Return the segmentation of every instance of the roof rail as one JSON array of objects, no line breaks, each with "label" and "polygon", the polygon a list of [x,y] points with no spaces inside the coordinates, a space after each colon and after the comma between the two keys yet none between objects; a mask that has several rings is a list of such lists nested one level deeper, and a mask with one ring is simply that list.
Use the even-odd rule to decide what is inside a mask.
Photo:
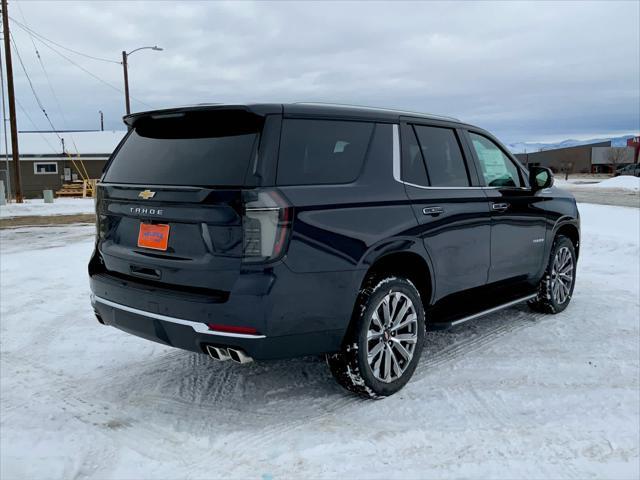
[{"label": "roof rail", "polygon": [[333,106],[335,107],[352,108],[375,110],[391,112],[400,114],[417,115],[449,120],[460,122],[459,118],[443,115],[426,113],[411,111],[380,107],[375,107],[351,104],[346,104],[327,102],[294,102],[294,104],[304,105]]}]

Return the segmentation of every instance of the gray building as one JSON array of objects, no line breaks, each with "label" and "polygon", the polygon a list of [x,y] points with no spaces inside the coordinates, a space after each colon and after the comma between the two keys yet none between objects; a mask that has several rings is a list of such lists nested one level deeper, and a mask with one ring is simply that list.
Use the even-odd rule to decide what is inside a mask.
[{"label": "gray building", "polygon": [[555,172],[561,172],[568,171],[574,173],[589,173],[593,172],[592,163],[593,148],[611,148],[611,142],[607,141],[584,145],[547,150],[537,152],[516,154],[521,163],[528,165],[543,166],[551,168]]},{"label": "gray building", "polygon": [[[19,144],[21,179],[23,195],[27,198],[42,198],[42,190],[49,189],[55,191],[60,190],[64,184],[81,183],[84,178],[98,179],[110,155],[127,132],[124,131],[75,131],[55,133],[49,132],[19,132]],[[11,151],[6,154],[3,149],[0,159],[0,180],[4,181],[6,188],[8,173],[12,192],[15,191],[14,169],[12,164]]]},{"label": "gray building", "polygon": [[635,162],[634,148],[630,147],[592,147],[592,173],[609,173],[622,166],[631,164]]}]

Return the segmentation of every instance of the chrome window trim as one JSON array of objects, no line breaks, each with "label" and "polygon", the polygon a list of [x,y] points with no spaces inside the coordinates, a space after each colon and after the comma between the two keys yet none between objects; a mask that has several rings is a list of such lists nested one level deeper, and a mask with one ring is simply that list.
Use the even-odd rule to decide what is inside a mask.
[{"label": "chrome window trim", "polygon": [[393,176],[395,181],[402,184],[417,188],[428,190],[485,190],[504,189],[527,190],[531,189],[528,187],[510,187],[488,186],[455,186],[451,187],[445,186],[423,186],[404,181],[401,177],[401,154],[399,134],[399,124],[393,124],[392,136],[393,152],[392,158],[393,164]]},{"label": "chrome window trim", "polygon": [[393,124],[392,134],[393,158],[393,177],[397,182],[404,183],[401,178],[400,153],[399,124]]},{"label": "chrome window trim", "polygon": [[251,339],[262,339],[267,337],[264,335],[255,335],[225,332],[211,331],[205,323],[181,319],[138,309],[113,302],[95,295],[93,295],[93,301],[121,310],[131,313],[171,323],[189,326],[198,333],[215,336]]}]

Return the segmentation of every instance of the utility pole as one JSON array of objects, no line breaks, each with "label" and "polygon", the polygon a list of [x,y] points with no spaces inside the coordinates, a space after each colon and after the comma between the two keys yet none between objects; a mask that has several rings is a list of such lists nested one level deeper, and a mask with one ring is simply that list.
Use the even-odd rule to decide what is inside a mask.
[{"label": "utility pole", "polygon": [[[125,101],[126,109],[126,114],[129,115],[130,113],[130,109],[129,88],[128,79],[127,52],[122,50],[122,62],[124,74]],[[2,0],[5,1],[7,0]]]},{"label": "utility pole", "polygon": [[125,96],[126,114],[129,115],[130,113],[129,82],[128,81],[128,56],[138,51],[147,49],[157,51],[161,51],[164,49],[156,45],[154,46],[150,46],[140,47],[133,50],[129,52],[122,51],[122,61],[124,77]]},{"label": "utility pole", "polygon": [[6,62],[7,80],[7,91],[9,107],[12,151],[12,156],[14,171],[14,183],[16,203],[23,203],[23,199],[19,161],[18,138],[18,133],[16,119],[16,114],[15,99],[10,41],[9,21],[7,0],[2,0],[2,16]]},{"label": "utility pole", "polygon": [[100,121],[100,130],[103,131],[104,131],[104,116],[102,111],[100,110],[99,109]]}]

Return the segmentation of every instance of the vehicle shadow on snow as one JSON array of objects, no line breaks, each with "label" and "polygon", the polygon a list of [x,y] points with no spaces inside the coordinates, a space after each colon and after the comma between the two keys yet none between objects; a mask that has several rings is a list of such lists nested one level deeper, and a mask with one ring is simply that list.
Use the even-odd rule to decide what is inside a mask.
[{"label": "vehicle shadow on snow", "polygon": [[[203,422],[218,426],[227,423],[236,430],[262,423],[267,428],[282,421],[291,426],[330,414],[357,402],[367,402],[347,392],[335,383],[323,359],[319,357],[306,357],[289,360],[264,362],[241,365],[229,361],[221,362],[213,360],[202,354],[189,353],[177,350],[168,352],[112,373],[102,380],[101,397],[112,405],[123,409],[140,408],[160,422],[160,415],[169,416],[164,419],[174,424],[179,417],[181,429],[203,428]],[[524,306],[519,306],[445,331],[427,332],[427,343],[413,381],[425,379],[436,368],[440,369],[474,351],[484,348],[504,335],[529,325],[539,317]],[[286,408],[290,404],[296,408]]]}]

